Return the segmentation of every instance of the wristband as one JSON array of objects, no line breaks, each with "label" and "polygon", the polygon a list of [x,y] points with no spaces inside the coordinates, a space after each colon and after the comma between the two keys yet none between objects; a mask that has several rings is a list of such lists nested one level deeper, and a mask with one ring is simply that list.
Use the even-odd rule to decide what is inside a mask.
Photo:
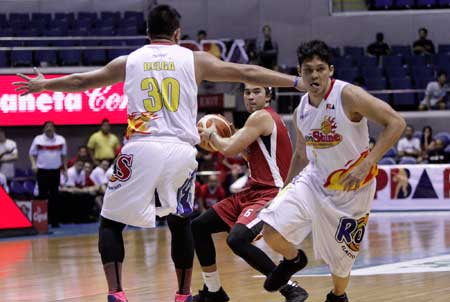
[{"label": "wristband", "polygon": [[295,89],[298,85],[300,80],[300,77],[296,76],[294,80],[294,84],[293,86]]}]

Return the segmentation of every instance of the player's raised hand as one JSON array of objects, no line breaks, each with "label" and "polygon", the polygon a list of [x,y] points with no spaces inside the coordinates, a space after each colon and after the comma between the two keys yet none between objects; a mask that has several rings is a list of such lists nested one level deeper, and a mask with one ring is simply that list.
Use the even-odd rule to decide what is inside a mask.
[{"label": "player's raised hand", "polygon": [[33,69],[36,75],[36,77],[35,78],[31,78],[23,74],[17,72],[17,76],[21,77],[23,79],[27,81],[25,82],[15,82],[11,83],[15,86],[19,86],[14,90],[17,92],[21,92],[20,96],[28,95],[26,94],[39,92],[43,90],[44,90],[43,85],[43,80],[45,80],[45,78],[43,74],[35,67]]},{"label": "player's raised hand", "polygon": [[366,160],[363,160],[359,165],[355,167],[355,169],[351,171],[339,180],[339,184],[343,187],[344,191],[349,191],[358,189],[365,178],[366,178],[370,171],[372,167],[372,163]]}]

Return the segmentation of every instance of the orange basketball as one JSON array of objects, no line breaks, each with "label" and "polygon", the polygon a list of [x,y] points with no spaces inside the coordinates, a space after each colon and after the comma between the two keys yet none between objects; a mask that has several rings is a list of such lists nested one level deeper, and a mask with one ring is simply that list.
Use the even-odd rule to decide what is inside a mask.
[{"label": "orange basketball", "polygon": [[[201,126],[204,128],[211,128],[216,131],[219,136],[224,137],[231,137],[232,133],[231,123],[223,116],[219,114],[209,114],[204,116],[197,122],[197,126]],[[202,140],[199,145],[203,149],[207,151],[213,152],[218,150],[210,143]]]}]

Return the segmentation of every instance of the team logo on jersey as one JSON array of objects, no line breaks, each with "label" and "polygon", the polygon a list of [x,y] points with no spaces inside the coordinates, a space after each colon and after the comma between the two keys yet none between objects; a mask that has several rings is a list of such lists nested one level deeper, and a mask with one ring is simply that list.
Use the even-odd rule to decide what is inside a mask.
[{"label": "team logo on jersey", "polygon": [[150,129],[151,121],[153,121],[159,119],[159,116],[155,113],[145,112],[141,112],[143,113],[133,113],[129,115],[128,116],[128,125],[126,135],[126,139],[130,138],[133,134],[137,133],[142,134],[151,134]]},{"label": "team logo on jersey", "polygon": [[363,218],[355,219],[346,217],[342,217],[336,232],[335,238],[338,243],[344,243],[341,247],[342,249],[349,257],[353,258],[357,257],[351,252],[359,252],[361,243],[363,239],[367,223],[368,223],[369,214],[366,214]]},{"label": "team logo on jersey", "polygon": [[330,116],[325,116],[320,126],[320,129],[311,129],[310,134],[305,136],[306,144],[307,145],[311,146],[316,149],[323,149],[333,147],[337,145],[342,142],[342,136],[336,132],[337,125],[334,118]]},{"label": "team logo on jersey", "polygon": [[133,155],[129,154],[120,154],[118,158],[116,160],[114,166],[114,170],[113,174],[110,179],[111,182],[119,181],[122,182],[129,180],[132,174],[132,169]]}]

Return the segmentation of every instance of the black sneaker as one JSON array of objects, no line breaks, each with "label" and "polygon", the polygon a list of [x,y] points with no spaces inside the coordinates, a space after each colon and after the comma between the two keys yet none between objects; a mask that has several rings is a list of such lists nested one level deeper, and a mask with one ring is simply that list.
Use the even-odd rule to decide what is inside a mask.
[{"label": "black sneaker", "polygon": [[338,296],[334,295],[332,291],[329,292],[327,296],[325,302],[349,302],[349,300],[346,294],[344,292],[344,295],[340,296]]},{"label": "black sneaker", "polygon": [[270,292],[279,290],[282,286],[287,284],[290,279],[292,275],[304,268],[307,264],[307,258],[305,254],[302,250],[299,250],[298,256],[294,260],[289,260],[283,259],[280,263],[267,277],[264,283],[264,288]]},{"label": "black sneaker", "polygon": [[291,285],[287,284],[280,289],[280,293],[286,298],[286,302],[303,302],[307,299],[309,295],[306,290],[302,288],[295,282],[294,281],[294,285]]},{"label": "black sneaker", "polygon": [[193,296],[193,302],[226,302],[230,300],[228,296],[222,287],[216,292],[209,292],[209,291],[206,285],[204,285],[202,290],[199,290],[199,292],[197,295]]}]

